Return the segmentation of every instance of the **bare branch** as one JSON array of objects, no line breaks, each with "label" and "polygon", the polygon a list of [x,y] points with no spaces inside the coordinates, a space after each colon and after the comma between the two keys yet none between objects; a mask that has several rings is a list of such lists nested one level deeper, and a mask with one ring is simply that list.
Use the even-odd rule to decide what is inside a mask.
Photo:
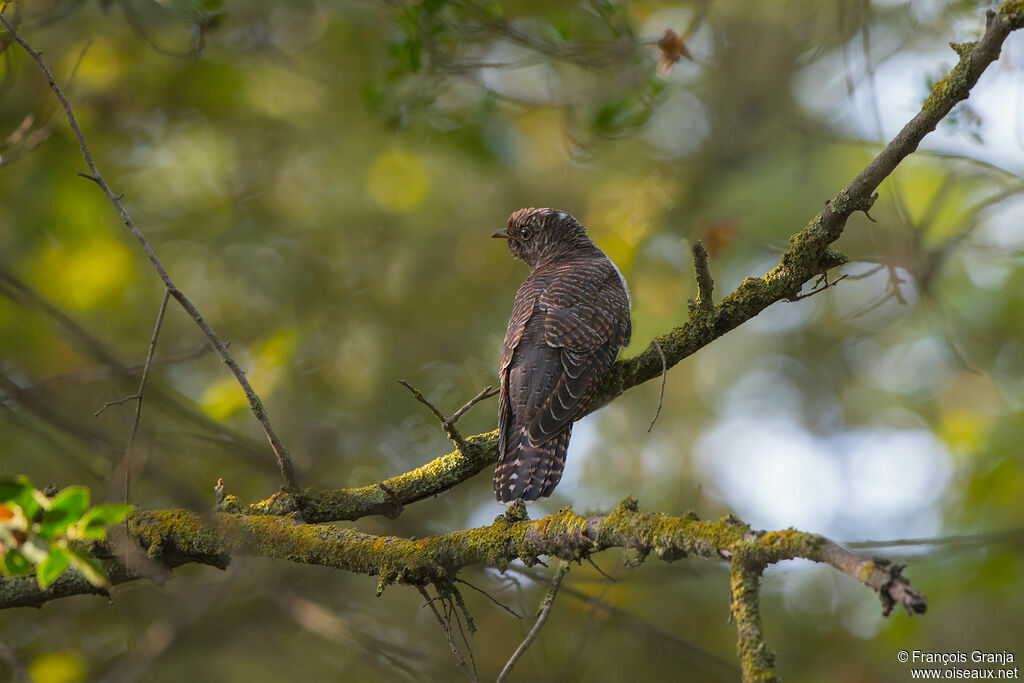
[{"label": "bare branch", "polygon": [[883,559],[870,559],[848,550],[826,538],[822,550],[823,561],[870,587],[878,593],[883,606],[883,616],[888,616],[894,606],[899,605],[906,609],[908,615],[923,614],[927,611],[927,598],[910,586],[909,581],[902,576],[902,571],[906,566]]},{"label": "bare branch", "polygon": [[454,413],[446,422],[450,425],[454,425],[461,416],[477,403],[494,396],[498,394],[498,390],[491,387],[493,386],[488,385],[461,408]]},{"label": "bare branch", "polygon": [[482,594],[485,596],[495,604],[510,614],[518,619],[523,618],[507,605],[499,601],[487,592],[471,583],[461,578],[456,578],[455,582],[464,584]]},{"label": "bare branch", "polygon": [[651,341],[651,346],[655,348],[658,352],[662,361],[662,367],[661,384],[658,403],[656,411],[650,423],[647,431],[650,433],[655,423],[659,416],[663,406],[663,400],[667,377],[667,362],[665,356],[657,339]]},{"label": "bare branch", "polygon": [[517,662],[536,638],[547,619],[549,615],[562,580],[569,571],[571,565],[563,560],[559,566],[549,588],[541,602],[535,623],[522,642],[508,661],[496,680],[499,683],[504,682]]},{"label": "bare branch", "polygon": [[423,395],[422,393],[407,382],[406,380],[400,378],[396,381],[410,391],[415,399],[425,405],[435,416],[443,425],[447,421],[443,414],[427,399]]},{"label": "bare branch", "polygon": [[165,289],[160,305],[156,322],[149,346],[137,394],[136,408],[133,423],[125,451],[122,464],[124,471],[124,501],[129,502],[130,482],[132,463],[133,447],[140,421],[143,398],[146,383],[152,362],[157,342],[170,296],[169,290]]},{"label": "bare branch", "polygon": [[4,15],[0,12],[0,20],[9,32],[13,40],[19,44],[40,67],[61,104],[87,164],[90,170],[89,174],[79,173],[97,184],[116,208],[122,220],[139,242],[171,296],[175,299],[214,345],[243,389],[253,412],[261,424],[275,454],[286,489],[296,489],[297,483],[293,465],[287,451],[274,430],[260,398],[254,391],[244,373],[229,353],[226,345],[214,332],[191,301],[176,286],[163,266],[146,238],[136,225],[121,201],[122,195],[116,194],[104,180],[93,158],[69,101],[40,53],[32,48],[20,35]]},{"label": "bare branch", "polygon": [[473,405],[489,395],[491,387],[489,386],[472,399],[450,419],[445,417],[423,394],[403,379],[397,379],[398,383],[405,387],[412,393],[415,399],[425,405],[438,419],[442,428],[448,437],[456,446],[459,452],[465,453],[469,448],[465,439],[454,426],[454,421]]},{"label": "bare branch", "polygon": [[[827,275],[823,273],[816,282],[814,287],[809,292],[790,297],[789,301],[794,302],[808,298],[829,288],[837,286],[839,282],[847,278],[849,274],[844,274],[833,281],[829,282]],[[823,282],[825,283],[821,286],[819,286]]]},{"label": "bare branch", "polygon": [[596,571],[604,577],[611,583],[617,583],[616,579],[607,573],[598,566],[591,556],[587,555],[586,559]]}]

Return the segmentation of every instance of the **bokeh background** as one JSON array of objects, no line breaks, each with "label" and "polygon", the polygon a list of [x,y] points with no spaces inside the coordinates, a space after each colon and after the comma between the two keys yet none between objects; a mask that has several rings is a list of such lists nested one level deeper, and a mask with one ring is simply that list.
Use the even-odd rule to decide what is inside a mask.
[{"label": "bokeh background", "polygon": [[[496,377],[496,361],[515,289],[527,272],[491,235],[520,206],[555,206],[576,215],[623,271],[633,291],[633,355],[687,316],[687,298],[696,294],[688,248],[699,238],[708,246],[718,296],[775,265],[793,235],[907,122],[956,56],[946,43],[978,38],[989,3],[946,0],[538,2],[118,1],[33,0],[5,5],[66,86],[97,163],[173,276],[248,372],[307,485],[363,486],[425,463],[450,449],[435,421],[395,380],[405,378],[449,414]],[[848,577],[804,561],[775,565],[764,578],[763,627],[786,681],[905,680],[898,650],[1011,652],[1024,659],[1024,454],[1024,89],[1024,36],[1013,35],[971,96],[882,187],[871,218],[855,214],[837,247],[851,258],[838,285],[803,301],[777,304],[670,371],[661,418],[648,434],[660,383],[643,384],[576,426],[565,478],[551,500],[532,507],[534,517],[570,503],[580,511],[607,511],[630,492],[646,510],[714,517],[733,512],[759,529],[798,526],[910,564],[910,579],[932,600],[927,616],[882,618],[877,598]],[[117,466],[131,426],[133,405],[94,410],[134,391],[163,289],[155,273],[98,188],[75,174],[86,168],[55,99],[32,61],[0,35],[0,469],[43,484],[86,484],[97,498],[123,496]],[[0,617],[0,678],[30,675],[37,681],[455,680],[460,677],[442,634],[417,593],[400,585],[375,598],[376,579],[281,562],[239,559],[226,572],[185,566],[169,585],[122,585],[112,600],[77,597]],[[596,558],[615,584],[585,565],[570,572],[545,631],[516,668],[520,680],[737,680],[726,567],[699,558],[626,570],[612,550]],[[210,507],[217,478],[247,502],[267,497],[279,484],[274,460],[238,386],[190,320],[171,302],[143,410],[130,498],[145,508]],[[471,590],[466,596],[480,630],[471,639],[482,678],[493,679],[528,629],[550,571],[515,566],[504,575],[474,568],[462,575],[526,616],[519,621]],[[355,524],[369,533],[423,536],[489,523],[499,512],[487,472],[392,519],[366,518]],[[683,35],[693,59],[659,67],[656,40],[669,27]],[[475,406],[459,424],[467,434],[495,427],[494,401]]]}]

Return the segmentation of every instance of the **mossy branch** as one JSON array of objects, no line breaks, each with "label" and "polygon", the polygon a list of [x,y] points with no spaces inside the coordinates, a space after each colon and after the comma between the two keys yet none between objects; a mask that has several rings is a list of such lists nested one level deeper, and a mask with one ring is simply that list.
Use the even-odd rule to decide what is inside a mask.
[{"label": "mossy branch", "polygon": [[[628,498],[610,514],[582,516],[567,507],[538,521],[521,518],[515,514],[498,516],[492,525],[416,539],[377,536],[346,528],[304,523],[293,517],[268,515],[251,516],[217,512],[205,514],[182,509],[134,512],[129,518],[129,537],[151,560],[169,569],[191,562],[225,568],[233,556],[258,556],[333,567],[369,576],[380,576],[380,590],[393,583],[420,585],[452,581],[462,568],[478,564],[503,570],[516,559],[532,567],[543,556],[576,561],[609,548],[625,548],[627,564],[639,565],[651,554],[670,563],[689,555],[762,566],[799,556],[835,567],[914,612],[923,612],[924,601],[890,565],[860,556],[820,536],[793,530],[759,533],[732,515],[716,521],[701,520],[693,513],[680,517],[638,511],[635,499]],[[38,606],[61,596],[95,591],[75,586],[73,574],[68,573],[65,587],[40,591],[32,577],[0,579],[0,607]],[[119,566],[108,541],[94,543],[89,550],[113,567]],[[141,578],[146,572],[125,567],[112,573],[115,584]]]},{"label": "mossy branch", "polygon": [[[901,573],[902,566],[860,556],[823,537],[790,529],[772,532],[753,531],[733,515],[716,521],[703,521],[692,513],[682,517],[640,512],[636,500],[628,497],[610,514],[582,516],[567,508],[537,521],[523,518],[521,506],[497,518],[492,525],[418,539],[376,536],[345,528],[302,523],[294,517],[269,515],[249,516],[218,512],[202,514],[182,509],[133,513],[129,519],[129,539],[159,568],[172,568],[191,562],[224,568],[234,556],[258,556],[331,567],[378,578],[378,593],[393,584],[448,586],[464,567],[481,565],[505,570],[515,559],[534,566],[543,555],[576,562],[609,548],[624,548],[626,565],[637,566],[652,554],[668,563],[691,555],[729,562],[733,597],[732,612],[738,629],[741,664],[746,680],[769,680],[772,661],[761,634],[758,598],[761,573],[770,564],[799,557],[830,565],[871,587],[881,597],[885,614],[897,603],[911,614],[925,612],[926,598],[913,590]],[[0,578],[0,608],[34,606],[67,596],[100,592],[82,577],[70,571],[42,591],[33,577]],[[117,560],[108,542],[96,542],[89,550],[102,561],[114,584],[153,576],[141,563]]]}]

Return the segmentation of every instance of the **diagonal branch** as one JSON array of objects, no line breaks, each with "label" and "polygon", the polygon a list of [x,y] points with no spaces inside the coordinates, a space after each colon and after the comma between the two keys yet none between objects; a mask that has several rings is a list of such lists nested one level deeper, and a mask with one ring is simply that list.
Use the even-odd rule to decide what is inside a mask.
[{"label": "diagonal branch", "polygon": [[241,386],[249,402],[251,409],[261,424],[277,459],[280,471],[286,488],[295,489],[297,484],[293,465],[287,451],[274,430],[261,400],[251,386],[244,373],[230,354],[226,344],[216,335],[195,306],[173,282],[144,235],[135,224],[121,200],[123,196],[115,193],[103,178],[93,158],[69,101],[40,53],[31,47],[20,35],[4,15],[0,11],[0,21],[9,32],[13,40],[21,46],[39,66],[62,106],[90,172],[79,174],[97,184],[117,210],[122,220],[141,245],[169,293],[180,305],[213,344]]},{"label": "diagonal branch", "polygon": [[[796,297],[807,282],[846,262],[845,256],[828,248],[842,233],[851,214],[869,210],[877,197],[875,190],[959,102],[965,99],[984,71],[998,57],[1002,44],[1011,32],[1024,26],[1024,1],[1007,0],[997,13],[989,13],[986,31],[979,42],[954,45],[960,59],[948,75],[936,84],[921,110],[882,151],[797,234],[790,238],[792,247],[782,255],[779,265],[762,277],[748,277],[716,306],[711,301],[711,278],[695,247],[695,260],[700,296],[685,322],[660,337],[640,355],[615,362],[588,410],[592,413],[632,387],[648,381],[755,316],[771,304]],[[465,439],[467,449],[446,454],[421,467],[385,481],[403,506],[443,492],[494,464],[497,458],[497,430]],[[286,514],[298,507],[308,521],[354,520],[370,514],[387,514],[395,505],[375,484],[362,488],[325,490],[308,488],[292,500],[287,492],[250,508],[253,513]]]},{"label": "diagonal branch", "polygon": [[114,205],[126,225],[140,243],[170,293],[210,340],[221,355],[241,385],[257,418],[261,422],[277,458],[286,486],[293,489],[296,485],[294,470],[287,452],[274,431],[261,401],[249,383],[244,373],[230,355],[224,342],[215,334],[189,299],[176,287],[154,252],[148,241],[134,223],[121,201],[122,196],[115,194],[103,178],[93,159],[69,102],[39,52],[33,49],[17,32],[1,12],[0,19],[15,41],[37,62],[62,105],[85,160],[90,169],[90,174],[80,174],[98,185]]},{"label": "diagonal branch", "polygon": [[541,602],[535,623],[519,646],[510,658],[496,680],[497,683],[505,681],[515,665],[535,639],[544,625],[549,615],[561,583],[571,566],[568,562],[562,560],[551,583]]}]

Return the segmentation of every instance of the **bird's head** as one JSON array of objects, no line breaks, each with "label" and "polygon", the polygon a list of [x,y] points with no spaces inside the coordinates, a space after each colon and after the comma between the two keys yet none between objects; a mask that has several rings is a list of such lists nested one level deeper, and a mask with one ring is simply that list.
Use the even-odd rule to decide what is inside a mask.
[{"label": "bird's head", "polygon": [[494,233],[492,237],[506,239],[510,251],[514,257],[526,263],[532,270],[577,250],[590,248],[594,246],[585,229],[574,217],[565,212],[550,208],[526,208],[515,212],[508,218],[507,227]]}]

